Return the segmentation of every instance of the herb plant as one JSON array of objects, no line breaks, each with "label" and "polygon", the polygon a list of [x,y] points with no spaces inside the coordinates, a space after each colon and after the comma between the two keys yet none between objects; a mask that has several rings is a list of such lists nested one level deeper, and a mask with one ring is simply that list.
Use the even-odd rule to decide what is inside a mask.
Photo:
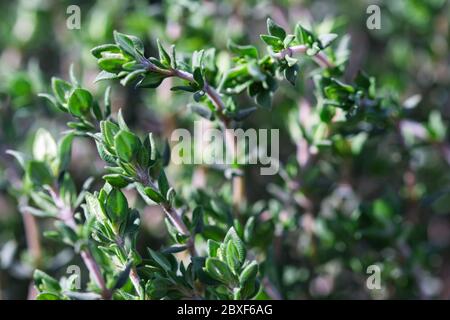
[{"label": "herb plant", "polygon": [[[413,109],[421,102],[417,96],[404,100],[363,71],[349,65],[349,37],[334,29],[334,23],[309,26],[299,23],[290,31],[268,17],[265,32],[256,44],[227,40],[226,50],[209,46],[191,51],[181,50],[169,41],[152,38],[149,44],[145,38],[119,32],[108,33],[112,43],[102,44],[94,41],[90,59],[100,69],[93,84],[81,82],[77,64],[72,65],[67,80],[52,77],[49,92],[38,94],[67,121],[57,137],[42,127],[36,131],[29,152],[7,151],[17,162],[22,171],[13,193],[23,217],[37,298],[43,300],[92,299],[144,300],[149,299],[276,299],[322,296],[347,297],[349,287],[339,282],[339,274],[353,286],[366,287],[366,267],[383,262],[382,281],[397,288],[398,297],[404,297],[432,264],[426,257],[428,252],[439,253],[439,248],[410,244],[423,239],[425,233],[419,226],[421,205],[439,208],[445,192],[427,196],[427,190],[434,190],[431,182],[419,182],[426,174],[415,152],[424,145],[438,154],[438,161],[448,161],[447,131],[442,115],[436,111],[430,112],[420,125],[410,120]],[[151,96],[150,104],[165,103],[157,98],[169,89],[180,102],[172,113],[184,115],[172,120],[188,127],[198,120],[225,133],[227,151],[239,148],[229,129],[259,127],[258,117],[268,117],[285,126],[280,146],[289,140],[295,149],[283,151],[276,177],[256,179],[253,165],[242,164],[236,154],[229,165],[211,166],[200,164],[173,166],[171,145],[161,133],[134,119],[141,116],[132,104],[122,109],[113,97],[124,92]],[[88,274],[81,285],[79,275],[59,276],[51,270],[52,252],[43,253],[39,245],[41,230],[46,240],[66,246],[78,256]],[[80,174],[73,170],[73,154],[78,143],[95,144],[103,172],[80,183]],[[149,208],[163,212],[166,237],[161,247],[148,240],[143,227]],[[201,10],[172,4],[165,9],[172,12]],[[265,188],[263,196],[252,196],[252,188]],[[291,107],[277,106],[280,99],[287,99]],[[166,121],[165,136],[175,127]],[[402,269],[404,260],[410,269]],[[336,295],[327,285],[336,287]]]}]

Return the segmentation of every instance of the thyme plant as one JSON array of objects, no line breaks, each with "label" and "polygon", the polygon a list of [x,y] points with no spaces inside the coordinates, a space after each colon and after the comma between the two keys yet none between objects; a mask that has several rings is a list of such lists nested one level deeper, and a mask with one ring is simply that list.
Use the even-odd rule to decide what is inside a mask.
[{"label": "thyme plant", "polygon": [[[33,272],[39,299],[225,299],[282,298],[270,246],[279,241],[280,228],[289,230],[297,227],[294,217],[283,218],[283,209],[300,208],[306,217],[313,215],[315,194],[310,189],[314,175],[314,160],[333,149],[337,156],[346,159],[359,154],[367,137],[383,130],[398,130],[403,116],[401,103],[389,96],[380,95],[374,79],[360,71],[350,84],[343,80],[348,56],[348,38],[332,33],[321,34],[297,24],[291,33],[269,18],[266,33],[260,36],[267,50],[259,50],[253,45],[229,42],[227,47],[233,58],[226,63],[217,56],[215,48],[208,48],[190,53],[178,52],[175,46],[156,41],[158,56],[147,56],[142,40],[137,37],[114,31],[114,43],[96,46],[91,52],[101,70],[95,81],[117,82],[134,90],[156,89],[168,78],[175,80],[170,90],[193,95],[187,109],[223,130],[241,127],[258,108],[271,110],[275,93],[284,94],[280,87],[295,86],[299,76],[313,68],[306,76],[313,77],[316,102],[314,107],[306,105],[297,113],[290,113],[288,121],[293,139],[302,146],[298,156],[299,168],[281,166],[279,174],[289,192],[287,198],[265,204],[251,202],[245,199],[245,167],[235,159],[229,167],[223,168],[224,189],[217,193],[201,188],[187,192],[176,190],[167,171],[171,156],[169,145],[157,139],[152,132],[141,134],[130,129],[121,112],[113,113],[110,96],[115,91],[108,86],[103,101],[97,101],[92,93],[81,84],[72,69],[69,82],[55,77],[51,82],[52,93],[40,95],[71,119],[58,142],[43,128],[36,134],[32,156],[11,150],[24,170],[20,209],[24,214],[53,219],[54,227],[44,232],[45,237],[64,243],[79,254],[89,274],[89,282],[84,288],[77,288],[75,276],[57,279],[40,270]],[[68,169],[73,140],[83,137],[93,140],[105,167],[101,188],[94,190],[91,178],[78,191]],[[160,206],[165,215],[165,222],[170,241],[164,248],[137,248],[142,216],[125,195],[134,189],[148,206]],[[237,97],[244,93],[253,100],[255,106],[239,105]],[[228,136],[226,148],[236,150],[236,139]],[[295,184],[298,175],[301,186]]]}]

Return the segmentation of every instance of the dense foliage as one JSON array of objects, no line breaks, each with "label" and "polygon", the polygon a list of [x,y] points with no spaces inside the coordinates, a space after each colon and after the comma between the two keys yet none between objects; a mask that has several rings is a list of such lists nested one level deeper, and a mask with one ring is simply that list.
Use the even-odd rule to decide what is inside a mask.
[{"label": "dense foliage", "polygon": [[[381,3],[382,29],[366,29],[366,4],[352,1],[339,3],[326,1],[241,3],[233,1],[165,1],[152,4],[145,2],[102,1],[81,4],[82,22],[79,31],[56,27],[70,2],[48,7],[42,2],[3,5],[6,12],[16,11],[15,23],[10,17],[1,23],[15,25],[13,35],[0,40],[3,83],[0,87],[2,128],[1,133],[0,177],[2,184],[0,227],[1,262],[0,287],[2,297],[25,297],[31,279],[27,297],[41,299],[228,299],[369,298],[426,298],[449,297],[448,248],[450,244],[449,179],[450,149],[446,122],[449,110],[449,3],[437,0],[426,2],[409,1]],[[170,136],[175,128],[191,129],[199,119],[212,128],[271,128],[280,130],[280,166],[276,176],[261,176],[258,165],[244,165],[235,157],[230,165],[174,164]],[[375,265],[381,269],[380,289],[367,287],[368,270]],[[78,273],[70,274],[68,267],[81,266],[81,284]],[[20,25],[25,11],[33,25]],[[14,278],[24,279],[26,284],[13,287]],[[235,150],[235,141],[228,139],[226,149]],[[48,37],[47,28],[53,29],[57,38]]]}]

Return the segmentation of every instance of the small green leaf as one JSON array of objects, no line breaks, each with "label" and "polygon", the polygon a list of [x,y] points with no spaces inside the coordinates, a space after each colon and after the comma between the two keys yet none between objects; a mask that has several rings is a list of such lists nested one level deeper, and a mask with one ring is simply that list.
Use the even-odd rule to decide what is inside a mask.
[{"label": "small green leaf", "polygon": [[282,42],[286,36],[286,33],[284,29],[273,21],[271,18],[268,18],[267,21],[267,27],[268,33],[272,36],[279,38]]},{"label": "small green leaf", "polygon": [[284,71],[284,75],[287,81],[288,80],[294,87],[296,84],[299,68],[297,64],[294,65],[285,69]]},{"label": "small green leaf", "polygon": [[119,126],[112,122],[108,120],[104,121],[101,121],[100,124],[101,132],[103,136],[103,140],[105,141],[107,145],[111,147],[114,146],[114,138],[115,136],[120,130]]},{"label": "small green leaf", "polygon": [[158,178],[158,184],[159,192],[163,195],[165,196],[169,190],[170,186],[164,171],[165,170],[161,170],[161,171]]},{"label": "small green leaf", "polygon": [[45,161],[50,162],[57,157],[57,145],[51,134],[47,130],[43,128],[39,128],[36,133],[33,144],[33,155],[34,159],[41,161]]},{"label": "small green leaf", "polygon": [[103,70],[95,77],[94,83],[105,80],[113,80],[119,78],[119,77],[117,74],[113,73]]},{"label": "small green leaf", "polygon": [[117,55],[113,56],[101,58],[97,61],[98,64],[101,69],[110,73],[116,74],[120,72],[122,69],[122,65],[128,61],[120,54],[115,54]]},{"label": "small green leaf", "polygon": [[128,203],[126,198],[122,192],[118,188],[113,188],[107,196],[106,205],[105,209],[108,216],[110,220],[114,223],[119,223],[126,220],[127,215],[128,211]]},{"label": "small green leaf", "polygon": [[121,50],[133,57],[137,60],[142,57],[144,49],[144,47],[142,41],[138,38],[134,36],[123,34],[116,31],[113,32],[113,33],[116,44],[120,47]]},{"label": "small green leaf", "polygon": [[78,88],[74,90],[70,96],[68,103],[68,107],[70,112],[74,115],[79,117],[84,115],[89,111],[92,106],[93,100],[93,98],[90,92],[84,89]]},{"label": "small green leaf", "polygon": [[246,251],[245,246],[243,242],[238,235],[234,227],[231,227],[227,233],[225,237],[224,242],[226,244],[231,241],[235,246],[238,252],[238,257],[241,264],[243,264],[245,260],[246,256]]},{"label": "small green leaf", "polygon": [[146,74],[147,71],[144,69],[140,69],[129,73],[126,77],[121,80],[120,83],[124,86],[126,86],[134,82],[139,81],[139,82],[145,77],[142,75]]},{"label": "small green leaf", "polygon": [[121,174],[108,174],[101,177],[107,182],[114,187],[119,188],[123,188],[130,184],[130,181],[127,179]]},{"label": "small green leaf", "polygon": [[315,40],[315,38],[313,34],[308,30],[303,27],[299,24],[297,24],[295,29],[295,33],[297,40],[300,44],[304,44],[310,46],[312,45]]},{"label": "small green leaf", "polygon": [[104,220],[106,218],[106,214],[103,207],[97,197],[92,194],[87,192],[85,196],[87,208],[88,212],[92,215],[93,215],[100,221]]},{"label": "small green leaf", "polygon": [[41,291],[47,291],[52,293],[56,293],[61,291],[61,287],[58,281],[44,272],[40,270],[35,270],[33,276],[36,287]]},{"label": "small green leaf", "polygon": [[141,146],[140,140],[136,135],[129,131],[125,130],[120,130],[114,138],[114,145],[117,156],[123,161],[128,162],[132,161]]},{"label": "small green leaf", "polygon": [[209,257],[217,257],[217,253],[220,247],[220,243],[211,239],[208,239],[207,242],[208,249],[208,253]]},{"label": "small green leaf", "polygon": [[117,121],[120,128],[120,129],[129,131],[129,129],[124,119],[122,109],[119,109],[117,116]]},{"label": "small green leaf", "polygon": [[283,49],[283,42],[277,37],[269,35],[260,35],[260,38],[268,45],[273,47],[275,49],[273,50],[278,50]]},{"label": "small green leaf", "polygon": [[232,284],[235,280],[235,279],[231,271],[227,265],[227,264],[216,258],[207,258],[205,265],[205,270],[212,278],[221,282],[225,284]]},{"label": "small green leaf", "polygon": [[203,207],[199,206],[194,209],[192,215],[192,226],[191,228],[194,234],[200,233],[203,231],[204,223],[203,221],[204,213]]},{"label": "small green leaf", "polygon": [[239,255],[238,249],[237,248],[233,241],[229,241],[226,246],[226,257],[227,263],[231,270],[236,274],[239,270],[243,262],[244,261],[241,262]]},{"label": "small green leaf", "polygon": [[57,101],[62,104],[65,104],[69,96],[70,92],[72,89],[72,85],[69,83],[61,79],[53,77],[51,80],[51,84],[53,93],[56,98]]},{"label": "small green leaf", "polygon": [[32,160],[27,163],[26,169],[26,173],[28,177],[33,184],[37,186],[49,185],[51,184],[53,179],[50,171],[46,163],[40,161],[34,160]]},{"label": "small green leaf", "polygon": [[131,263],[128,263],[124,270],[120,272],[119,276],[117,278],[115,285],[113,286],[113,290],[116,290],[121,288],[127,283],[131,269],[132,265]]},{"label": "small green leaf", "polygon": [[142,88],[157,88],[163,81],[166,77],[165,75],[159,73],[151,72],[147,72],[146,74],[145,72],[145,76],[141,81],[140,80],[136,86]]},{"label": "small green leaf", "polygon": [[98,59],[102,57],[102,54],[103,52],[120,53],[120,47],[114,44],[104,44],[91,49],[91,54]]},{"label": "small green leaf", "polygon": [[204,85],[204,81],[200,66],[197,69],[196,67],[193,73],[193,77],[196,83],[200,89],[203,89]]},{"label": "small green leaf", "polygon": [[253,282],[255,279],[258,272],[258,264],[254,261],[252,261],[248,266],[244,268],[239,277],[239,281],[241,285],[243,285],[247,282]]},{"label": "small green leaf", "polygon": [[234,43],[230,40],[229,42],[228,40],[228,47],[231,52],[237,55],[251,58],[256,59],[258,58],[258,51],[256,47],[249,45],[238,45]]},{"label": "small green leaf", "polygon": [[144,190],[145,195],[147,195],[150,199],[156,203],[160,203],[164,201],[165,200],[164,196],[163,196],[157,191],[149,187],[145,187]]},{"label": "small green leaf", "polygon": [[262,90],[264,91],[260,91],[256,96],[256,100],[257,104],[266,109],[271,109],[272,103],[272,94],[271,92],[267,90]]},{"label": "small green leaf", "polygon": [[159,252],[155,251],[150,248],[148,248],[148,251],[153,260],[164,270],[168,271],[171,270],[171,266],[170,262],[165,256],[165,255]]},{"label": "small green leaf", "polygon": [[163,47],[159,39],[157,39],[157,45],[159,53],[159,58],[161,63],[166,67],[171,67],[171,59],[169,55]]}]

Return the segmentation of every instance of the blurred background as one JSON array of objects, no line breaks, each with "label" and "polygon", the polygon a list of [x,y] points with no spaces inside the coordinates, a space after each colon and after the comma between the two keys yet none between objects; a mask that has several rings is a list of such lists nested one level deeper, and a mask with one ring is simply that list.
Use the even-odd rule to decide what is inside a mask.
[{"label": "blurred background", "polygon": [[[321,153],[320,159],[308,174],[306,183],[313,209],[308,212],[286,199],[296,192],[294,184],[282,177],[263,177],[251,169],[247,171],[248,201],[251,210],[268,210],[270,218],[260,233],[266,246],[279,246],[268,258],[274,269],[271,278],[286,299],[324,298],[383,299],[399,298],[450,299],[450,156],[448,124],[450,117],[450,68],[449,35],[450,5],[446,0],[346,1],[305,0],[251,1],[224,0],[218,1],[169,0],[164,1],[122,0],[74,1],[56,0],[0,1],[0,299],[26,299],[36,261],[27,243],[23,217],[17,208],[20,202],[21,169],[5,151],[12,148],[29,154],[36,129],[44,127],[57,137],[66,129],[68,118],[36,94],[49,91],[50,77],[57,76],[67,80],[72,62],[84,85],[100,98],[107,85],[92,83],[99,70],[89,50],[97,45],[112,42],[112,30],[138,36],[145,41],[147,56],[156,52],[155,39],[160,38],[166,45],[174,43],[180,53],[213,47],[219,51],[219,62],[227,60],[226,44],[229,37],[238,43],[254,43],[264,49],[258,35],[265,32],[265,22],[268,15],[289,31],[298,22],[316,24],[332,29],[341,36],[349,34],[351,38],[351,54],[344,80],[350,81],[361,68],[375,78],[381,93],[399,101],[410,109],[401,129],[402,143],[390,132],[380,132],[367,138],[360,149],[349,154],[340,147],[345,141],[337,141],[332,150]],[[157,90],[136,90],[113,83],[113,109],[122,108],[128,124],[140,133],[151,131],[166,138],[176,127],[189,127],[195,118],[186,108],[187,96],[170,92],[167,79]],[[308,69],[304,71],[296,87],[280,86],[272,111],[258,110],[244,125],[259,128],[280,128],[282,141],[281,160],[290,176],[297,168],[299,144],[297,119],[302,105],[315,105]],[[93,144],[85,139],[77,139],[73,150],[71,170],[79,188],[89,176],[101,178],[103,165]],[[78,258],[70,249],[42,238],[39,267],[54,275],[64,274],[66,266]],[[143,245],[164,243],[166,236],[161,212],[154,208],[141,206],[142,224],[140,241]],[[378,264],[382,269],[381,290],[367,290],[367,265]],[[370,30],[366,27],[367,7],[376,3],[381,9],[381,30]],[[171,168],[171,177],[178,189],[190,183],[194,168]],[[68,29],[67,20],[73,12],[66,12],[69,5],[78,5],[81,10],[80,29]],[[41,218],[38,223],[39,230],[51,228],[52,222]],[[255,105],[247,97],[239,97],[242,106]],[[209,187],[219,183],[212,176]]]}]

